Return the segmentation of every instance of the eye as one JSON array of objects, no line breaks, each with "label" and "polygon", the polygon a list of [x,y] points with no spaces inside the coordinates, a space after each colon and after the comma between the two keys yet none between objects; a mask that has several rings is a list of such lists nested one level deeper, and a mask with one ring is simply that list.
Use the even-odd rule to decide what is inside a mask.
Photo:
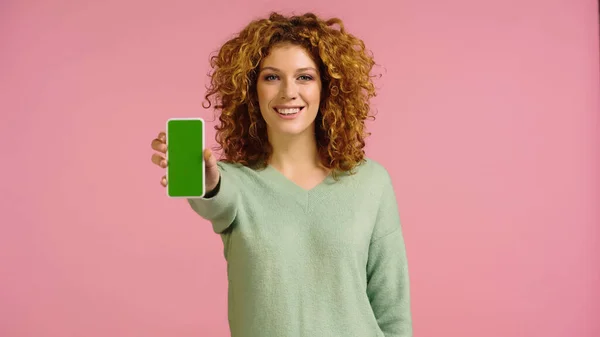
[{"label": "eye", "polygon": [[272,81],[277,79],[277,76],[272,74],[268,75],[267,75],[263,78],[267,81]]},{"label": "eye", "polygon": [[313,80],[313,77],[308,75],[303,75],[299,76],[299,79],[303,81],[309,81]]}]

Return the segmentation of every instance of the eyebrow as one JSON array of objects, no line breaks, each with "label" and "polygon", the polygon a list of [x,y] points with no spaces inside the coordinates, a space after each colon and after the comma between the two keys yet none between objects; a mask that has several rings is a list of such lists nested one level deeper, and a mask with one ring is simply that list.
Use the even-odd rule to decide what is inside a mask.
[{"label": "eyebrow", "polygon": [[[311,70],[315,72],[318,72],[315,68],[311,67],[303,67],[305,68],[300,68],[295,71],[298,72],[302,72]],[[281,70],[277,68],[268,66],[261,69],[260,72],[262,72],[266,70],[271,70],[277,72],[281,72]]]}]

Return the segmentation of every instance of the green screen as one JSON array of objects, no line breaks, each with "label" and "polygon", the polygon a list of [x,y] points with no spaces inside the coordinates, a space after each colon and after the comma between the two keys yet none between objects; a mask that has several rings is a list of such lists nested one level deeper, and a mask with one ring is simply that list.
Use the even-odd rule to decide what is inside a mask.
[{"label": "green screen", "polygon": [[200,119],[170,119],[167,123],[167,157],[168,161],[167,168],[167,194],[171,197],[201,197],[204,193],[204,174],[203,151],[204,146],[203,142],[204,122]]}]

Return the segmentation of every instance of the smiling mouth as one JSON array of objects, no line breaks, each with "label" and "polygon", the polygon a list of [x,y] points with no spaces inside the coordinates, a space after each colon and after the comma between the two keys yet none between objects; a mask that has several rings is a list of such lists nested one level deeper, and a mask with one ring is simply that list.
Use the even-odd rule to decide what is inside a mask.
[{"label": "smiling mouth", "polygon": [[300,112],[304,107],[295,107],[293,108],[274,108],[274,109],[278,114],[286,116],[293,115],[294,115]]}]

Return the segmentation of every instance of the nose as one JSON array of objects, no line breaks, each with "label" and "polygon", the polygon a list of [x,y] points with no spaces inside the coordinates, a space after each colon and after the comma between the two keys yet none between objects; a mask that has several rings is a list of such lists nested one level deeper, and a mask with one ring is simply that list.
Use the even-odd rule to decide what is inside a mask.
[{"label": "nose", "polygon": [[282,84],[280,90],[280,95],[282,99],[293,99],[297,98],[298,94],[298,90],[297,85],[293,82],[295,81],[282,81]]}]

